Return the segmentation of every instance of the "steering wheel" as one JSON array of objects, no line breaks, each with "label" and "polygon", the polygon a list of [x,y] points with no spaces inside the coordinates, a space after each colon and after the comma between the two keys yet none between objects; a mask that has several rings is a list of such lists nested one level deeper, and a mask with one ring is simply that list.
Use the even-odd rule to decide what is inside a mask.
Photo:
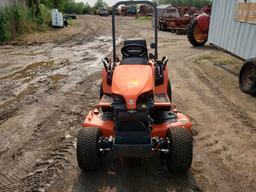
[{"label": "steering wheel", "polygon": [[121,52],[124,56],[129,57],[139,57],[143,56],[147,53],[147,49],[144,45],[138,44],[127,44],[129,45],[125,45],[121,50]]}]

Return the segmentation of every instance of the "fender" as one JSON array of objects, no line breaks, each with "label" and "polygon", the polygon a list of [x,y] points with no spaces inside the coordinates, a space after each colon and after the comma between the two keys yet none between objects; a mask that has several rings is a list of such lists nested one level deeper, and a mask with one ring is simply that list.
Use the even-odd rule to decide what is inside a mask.
[{"label": "fender", "polygon": [[196,19],[198,23],[199,27],[201,30],[201,32],[208,32],[209,28],[210,20],[210,16],[204,13],[198,16],[197,17]]}]

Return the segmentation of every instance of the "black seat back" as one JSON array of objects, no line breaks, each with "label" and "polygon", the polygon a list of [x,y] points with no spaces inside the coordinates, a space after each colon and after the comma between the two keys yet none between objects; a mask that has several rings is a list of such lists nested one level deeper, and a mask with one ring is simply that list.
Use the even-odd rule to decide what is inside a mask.
[{"label": "black seat back", "polygon": [[[145,47],[146,50],[147,48],[146,40],[144,39],[137,38],[133,38],[131,39],[126,39],[124,42],[124,46],[135,44],[137,44],[141,45]],[[140,58],[143,58],[147,60],[148,60],[148,52],[146,52],[145,55],[144,55]],[[123,55],[122,54],[122,59],[128,58],[132,58],[124,55]]]}]

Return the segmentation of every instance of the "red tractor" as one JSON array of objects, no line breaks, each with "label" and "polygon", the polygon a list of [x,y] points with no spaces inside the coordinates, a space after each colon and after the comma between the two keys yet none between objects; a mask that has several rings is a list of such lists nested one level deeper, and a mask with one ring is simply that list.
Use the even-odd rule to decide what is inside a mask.
[{"label": "red tractor", "polygon": [[[165,160],[167,166],[170,171],[185,171],[190,168],[192,160],[192,124],[189,118],[175,109],[175,105],[172,103],[171,86],[169,79],[167,66],[168,58],[164,57],[160,60],[158,59],[157,44],[157,20],[155,17],[155,41],[150,47],[154,49],[154,53],[148,54],[147,44],[145,39],[128,39],[124,41],[121,51],[123,57],[120,61],[116,55],[115,32],[115,16],[112,12],[113,52],[113,61],[107,58],[103,59],[102,80],[100,88],[100,100],[96,108],[89,112],[84,121],[83,126],[78,135],[77,146],[77,159],[79,167],[84,171],[97,169],[106,155],[114,155],[117,157],[129,157],[142,158],[149,157],[159,152]],[[122,1],[113,6],[113,10],[120,5],[125,4],[146,4],[152,6],[157,14],[157,9],[153,3],[149,1]]]},{"label": "red tractor", "polygon": [[207,41],[208,37],[209,25],[210,21],[210,17],[208,14],[204,13],[192,19],[187,29],[187,36],[190,43],[194,46],[203,46]]}]

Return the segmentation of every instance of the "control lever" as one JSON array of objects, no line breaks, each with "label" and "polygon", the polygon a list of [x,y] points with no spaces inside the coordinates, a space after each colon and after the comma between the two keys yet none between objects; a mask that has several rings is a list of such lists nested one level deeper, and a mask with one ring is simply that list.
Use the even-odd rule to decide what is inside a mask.
[{"label": "control lever", "polygon": [[163,60],[163,70],[165,70],[166,64],[167,66],[168,58],[169,57],[163,57],[162,62]]},{"label": "control lever", "polygon": [[104,58],[103,57],[102,62],[106,71],[108,71],[108,65],[107,64],[108,62],[106,58]]}]

